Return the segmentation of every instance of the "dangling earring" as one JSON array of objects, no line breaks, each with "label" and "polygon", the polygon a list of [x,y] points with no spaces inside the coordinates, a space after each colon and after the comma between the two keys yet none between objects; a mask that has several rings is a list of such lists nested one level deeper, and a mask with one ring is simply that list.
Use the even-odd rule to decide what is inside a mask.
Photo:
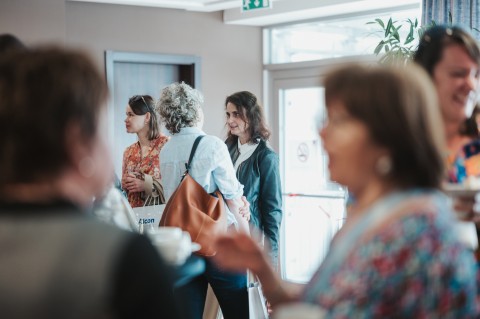
[{"label": "dangling earring", "polygon": [[379,157],[376,162],[375,165],[375,169],[378,174],[382,176],[386,176],[387,175],[392,171],[393,165],[391,157],[387,155],[382,155],[384,156]]},{"label": "dangling earring", "polygon": [[87,178],[91,178],[94,174],[96,170],[96,166],[92,158],[88,156],[82,158],[79,163],[79,172],[83,177]]}]

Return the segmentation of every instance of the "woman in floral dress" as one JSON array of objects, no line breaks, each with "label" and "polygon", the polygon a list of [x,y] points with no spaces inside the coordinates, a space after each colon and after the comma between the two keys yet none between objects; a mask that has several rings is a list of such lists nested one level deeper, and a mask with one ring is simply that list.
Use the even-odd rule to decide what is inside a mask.
[{"label": "woman in floral dress", "polygon": [[325,312],[325,318],[475,318],[477,314],[475,295],[475,263],[472,255],[451,230],[451,225],[455,219],[447,198],[439,189],[444,176],[444,135],[435,90],[425,71],[415,66],[397,70],[384,67],[346,65],[328,74],[324,81],[328,119],[320,133],[329,161],[328,165],[331,179],[347,187],[356,200],[349,210],[345,225],[335,236],[325,260],[301,293],[295,294],[278,278],[260,249],[248,236],[240,235],[224,237],[217,241],[217,262],[225,268],[232,270],[251,269],[262,282],[264,294],[273,307],[295,301],[317,305]]},{"label": "woman in floral dress", "polygon": [[126,108],[126,117],[125,121],[127,133],[137,133],[138,141],[126,148],[123,155],[122,176],[122,188],[128,193],[128,201],[132,207],[138,207],[143,206],[147,197],[159,191],[154,185],[154,180],[159,181],[160,177],[159,153],[164,144],[168,141],[168,137],[161,134],[159,128],[158,117],[154,109],[154,101],[152,97],[148,95],[135,95],[129,99],[129,102]]}]

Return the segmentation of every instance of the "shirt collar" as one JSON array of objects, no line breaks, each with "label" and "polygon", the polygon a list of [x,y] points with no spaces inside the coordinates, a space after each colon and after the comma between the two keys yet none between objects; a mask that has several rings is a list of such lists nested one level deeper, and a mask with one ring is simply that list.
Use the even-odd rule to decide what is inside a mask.
[{"label": "shirt collar", "polygon": [[238,149],[240,153],[244,152],[249,149],[252,148],[256,148],[257,144],[251,143],[250,142],[243,144],[240,143],[240,139],[238,137],[237,141]]},{"label": "shirt collar", "polygon": [[198,134],[205,134],[200,128],[196,127],[183,127],[185,128],[181,128],[180,132],[179,132],[173,135],[181,135]]}]

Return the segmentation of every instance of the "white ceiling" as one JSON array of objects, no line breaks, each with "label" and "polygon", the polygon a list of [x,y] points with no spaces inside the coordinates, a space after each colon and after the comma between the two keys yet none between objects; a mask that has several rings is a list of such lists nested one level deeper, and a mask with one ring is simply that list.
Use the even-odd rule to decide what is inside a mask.
[{"label": "white ceiling", "polygon": [[381,0],[271,0],[271,8],[247,11],[243,13],[242,8],[244,0],[66,0],[73,1],[128,5],[166,8],[202,12],[208,12],[223,11],[223,19],[226,24],[250,25],[255,26],[263,26],[340,15],[365,12],[373,10],[387,12],[395,10],[419,8],[420,4],[420,0],[397,0],[393,1]]},{"label": "white ceiling", "polygon": [[104,3],[128,5],[141,6],[159,7],[163,8],[182,9],[191,11],[208,12],[220,11],[233,8],[240,8],[243,0],[69,0],[72,1],[91,2]]}]

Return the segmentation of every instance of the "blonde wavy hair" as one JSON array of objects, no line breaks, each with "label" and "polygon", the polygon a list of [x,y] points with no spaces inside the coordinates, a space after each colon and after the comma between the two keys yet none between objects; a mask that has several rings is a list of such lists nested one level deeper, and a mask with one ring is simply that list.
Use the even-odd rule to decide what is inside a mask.
[{"label": "blonde wavy hair", "polygon": [[182,81],[181,83],[173,83],[166,87],[161,91],[161,95],[157,103],[156,109],[165,125],[166,129],[173,134],[180,132],[181,128],[194,126],[201,120],[201,107],[204,100],[202,94],[197,90]]}]

